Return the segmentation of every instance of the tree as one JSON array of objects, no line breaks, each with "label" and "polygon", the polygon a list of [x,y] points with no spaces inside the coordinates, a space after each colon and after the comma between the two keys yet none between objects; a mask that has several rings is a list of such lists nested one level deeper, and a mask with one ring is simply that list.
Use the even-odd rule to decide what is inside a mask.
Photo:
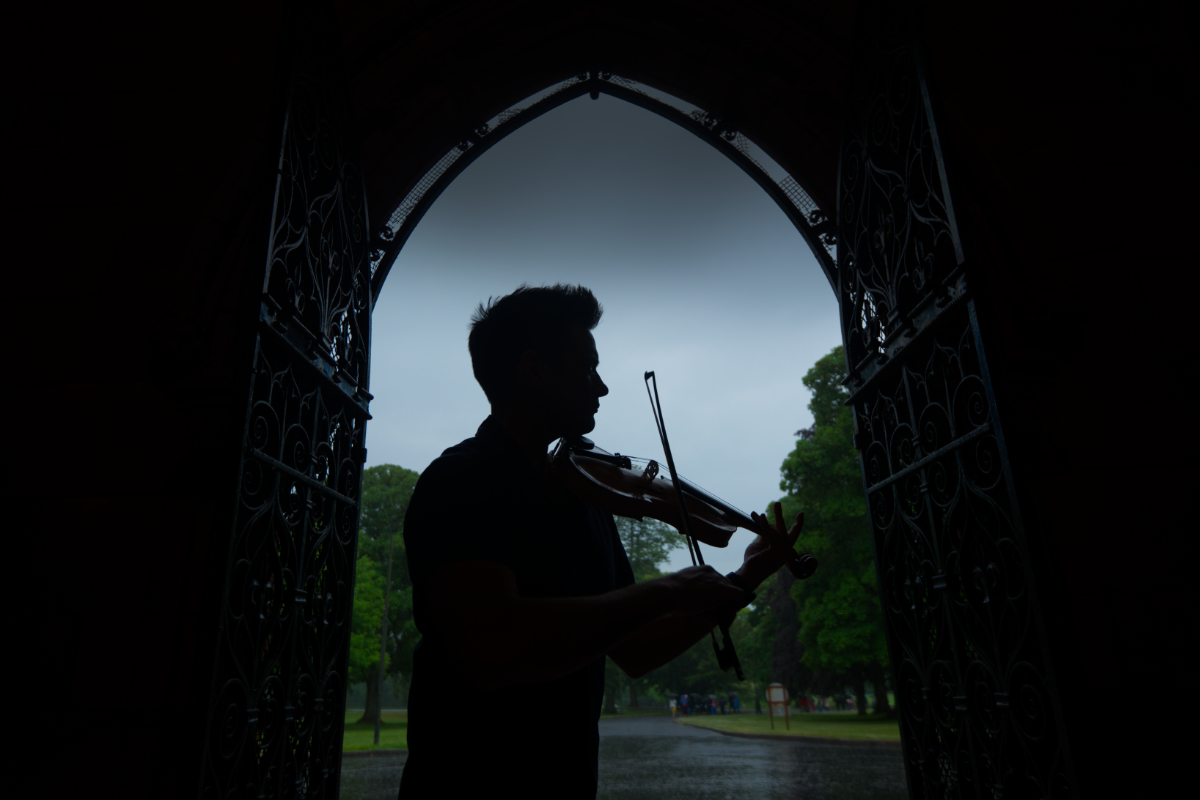
[{"label": "tree", "polygon": [[[382,630],[384,585],[391,556],[391,591],[388,598],[387,651],[385,674],[399,681],[411,674],[413,648],[416,644],[417,632],[412,614],[412,591],[403,539],[403,520],[419,475],[414,471],[394,465],[384,464],[364,470],[359,529],[359,557],[355,588],[352,633],[350,682],[366,682],[367,695],[364,713],[359,722],[374,723],[382,712],[379,685],[380,642]],[[369,619],[364,609],[361,625],[373,624],[373,634],[357,627],[360,623],[360,601],[373,608],[377,590],[378,606]],[[360,662],[355,658],[366,658],[366,641],[374,637],[371,658]],[[363,636],[362,654],[358,655],[354,642],[355,635]]]},{"label": "tree", "polygon": [[792,591],[796,579],[787,569],[780,569],[763,594],[773,625],[768,666],[770,682],[777,682],[785,686],[791,696],[796,697],[806,689],[812,678],[812,670],[803,663],[805,647],[799,637],[801,623]]},{"label": "tree", "polygon": [[[647,690],[652,689],[663,695],[669,692],[698,692],[705,695],[741,690],[735,671],[723,672],[718,665],[709,636],[705,635],[689,649],[667,664],[647,674],[642,680]],[[749,609],[742,609],[731,626],[731,636],[737,645],[739,658],[749,678],[754,668],[753,662],[749,664],[740,643],[750,635]]]},{"label": "tree", "polygon": [[660,568],[669,558],[672,550],[685,548],[684,537],[667,524],[651,519],[639,521],[631,518],[617,517],[615,521],[620,538],[634,573],[635,581],[642,582],[662,575]]},{"label": "tree", "polygon": [[796,581],[791,588],[800,624],[798,639],[804,645],[803,664],[818,672],[852,682],[864,712],[862,678],[876,682],[881,711],[887,711],[886,691],[877,685],[888,661],[870,524],[867,515],[858,456],[853,446],[854,422],[852,409],[844,404],[848,394],[842,382],[846,374],[843,349],[839,345],[815,364],[802,381],[813,393],[809,407],[815,420],[812,428],[797,432],[796,447],[782,463],[780,488],[787,492],[782,501],[786,519],[793,519],[798,510],[805,512],[805,525],[798,545],[818,557],[820,565],[815,575],[804,581]]},{"label": "tree", "polygon": [[[378,679],[381,623],[383,615],[384,577],[370,557],[364,554],[359,556],[356,566],[351,627],[348,677],[351,683],[367,682],[368,688],[373,681],[377,687]],[[375,717],[365,713],[361,720],[373,722]],[[374,695],[376,709],[373,714],[378,715],[378,691]],[[371,693],[368,691],[368,712],[371,705]]]}]

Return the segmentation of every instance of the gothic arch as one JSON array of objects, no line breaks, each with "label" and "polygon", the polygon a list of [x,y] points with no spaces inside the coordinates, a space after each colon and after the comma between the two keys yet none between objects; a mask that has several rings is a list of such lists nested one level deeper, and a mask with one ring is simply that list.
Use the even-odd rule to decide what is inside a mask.
[{"label": "gothic arch", "polygon": [[495,144],[527,123],[565,103],[585,95],[595,99],[604,94],[646,109],[684,128],[723,153],[766,192],[798,230],[816,258],[835,293],[838,285],[834,256],[836,241],[831,217],[821,209],[795,177],[787,173],[730,122],[662,92],[606,70],[589,70],[551,85],[471,127],[467,134],[439,158],[420,176],[393,209],[386,213],[386,221],[376,228],[371,257],[371,299],[377,297],[396,257],[426,212],[446,187],[466,168]]}]

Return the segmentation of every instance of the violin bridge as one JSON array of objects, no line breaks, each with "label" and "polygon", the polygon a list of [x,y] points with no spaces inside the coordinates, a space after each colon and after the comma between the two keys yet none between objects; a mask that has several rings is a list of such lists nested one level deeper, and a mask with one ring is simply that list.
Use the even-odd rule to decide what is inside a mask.
[{"label": "violin bridge", "polygon": [[644,490],[649,487],[659,474],[659,466],[656,461],[650,460],[642,473],[638,483],[640,489]]}]

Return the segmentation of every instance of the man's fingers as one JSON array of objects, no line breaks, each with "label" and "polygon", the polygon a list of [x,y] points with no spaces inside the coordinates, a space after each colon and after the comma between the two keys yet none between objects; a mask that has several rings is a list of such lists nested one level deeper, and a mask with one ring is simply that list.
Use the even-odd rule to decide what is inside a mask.
[{"label": "man's fingers", "polygon": [[796,520],[789,533],[792,542],[795,542],[802,530],[804,522],[804,512],[798,512],[796,516]]},{"label": "man's fingers", "polygon": [[[797,521],[790,530],[784,527],[781,503],[775,502],[774,507],[775,522],[772,526],[767,515],[751,512],[752,519],[760,526],[760,536],[777,546],[791,546],[796,540],[803,525],[803,512],[797,513]],[[765,532],[761,528],[766,528]]]},{"label": "man's fingers", "polygon": [[780,539],[775,528],[770,524],[766,515],[759,514],[756,512],[751,512],[751,518],[759,527],[759,536],[771,543],[776,545],[780,543]]}]

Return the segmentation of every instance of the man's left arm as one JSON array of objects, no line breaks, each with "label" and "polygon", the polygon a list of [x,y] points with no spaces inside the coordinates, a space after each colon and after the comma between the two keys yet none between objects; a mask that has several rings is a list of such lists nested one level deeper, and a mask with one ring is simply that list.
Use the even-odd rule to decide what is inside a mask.
[{"label": "man's left arm", "polygon": [[[609,655],[618,666],[631,677],[638,678],[668,663],[691,647],[717,625],[718,621],[695,617],[664,615],[642,627],[610,649]],[[796,522],[785,534],[788,545],[787,552],[780,546],[773,546],[761,536],[749,545],[745,553],[744,563],[736,572],[741,584],[756,589],[767,578],[783,566],[803,526],[803,513],[797,515]],[[765,517],[754,514],[755,520],[767,525]]]}]

